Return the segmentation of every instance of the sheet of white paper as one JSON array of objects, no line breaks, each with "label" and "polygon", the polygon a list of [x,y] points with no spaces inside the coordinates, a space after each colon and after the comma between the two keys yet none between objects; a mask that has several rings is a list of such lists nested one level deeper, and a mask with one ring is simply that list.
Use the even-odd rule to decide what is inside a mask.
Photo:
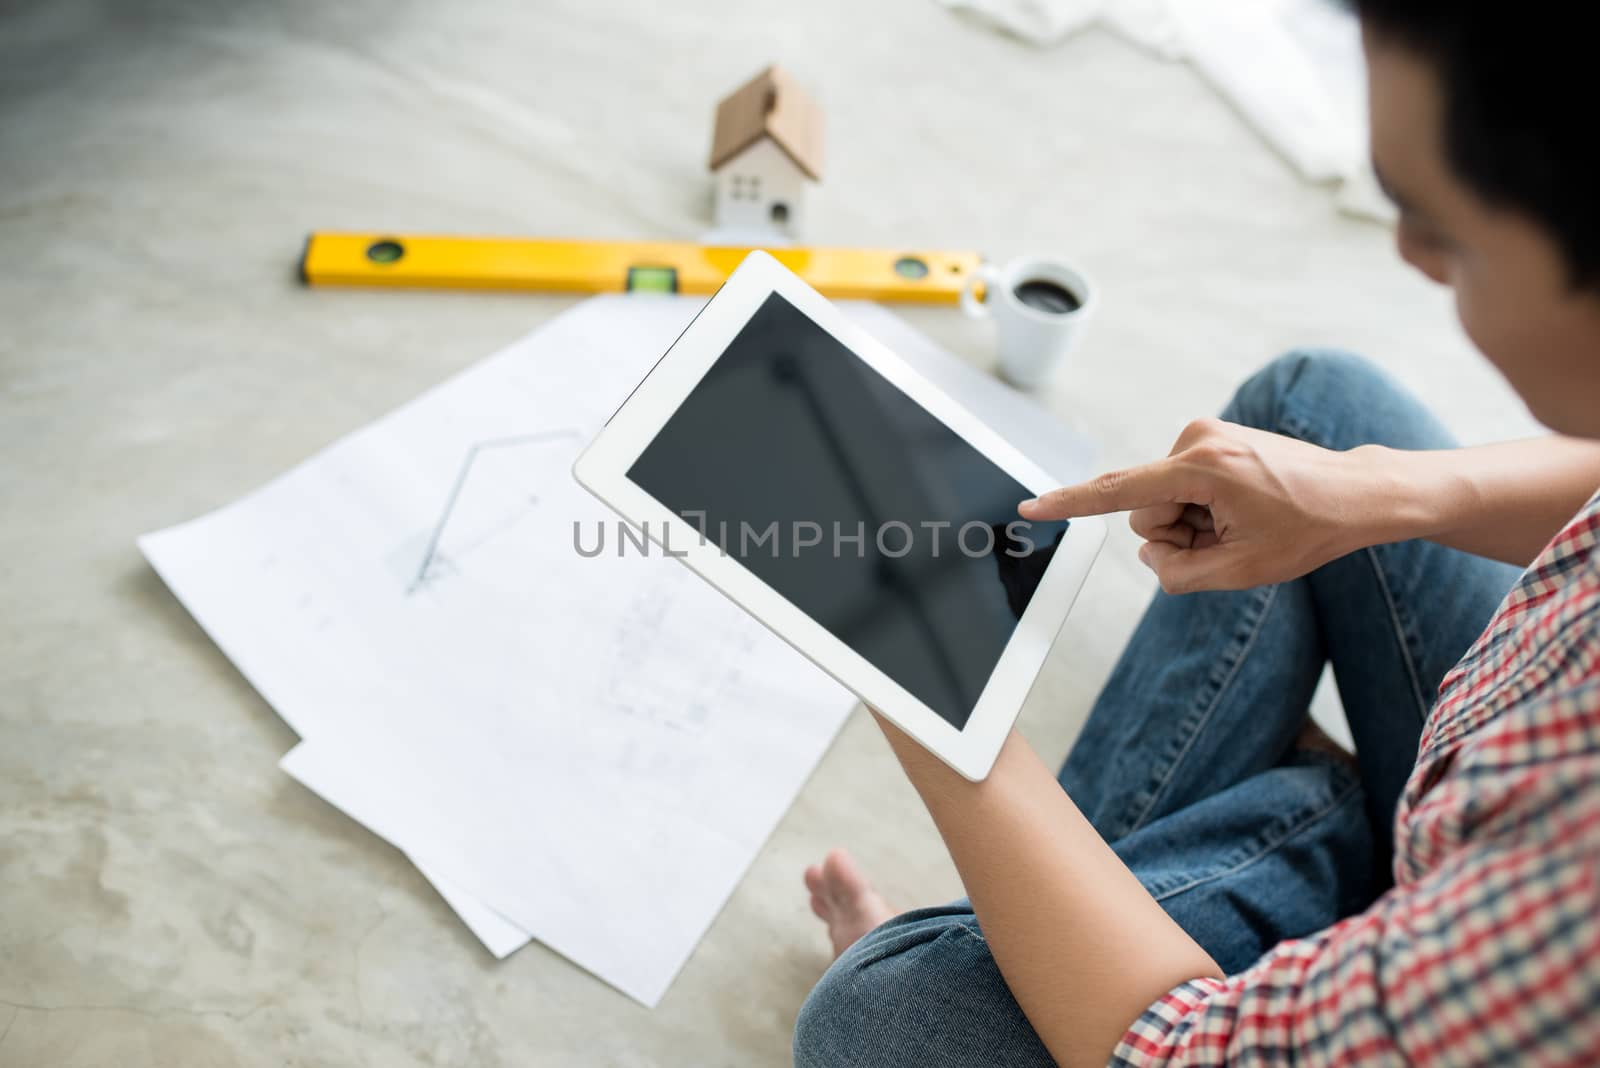
[{"label": "sheet of white paper", "polygon": [[503,959],[528,943],[532,939],[528,933],[482,903],[453,881],[412,857],[413,863],[451,908],[497,960]]},{"label": "sheet of white paper", "polygon": [[[526,930],[646,1003],[658,1000],[832,736],[851,702],[833,684],[683,568],[662,559],[580,560],[571,543],[573,521],[590,531],[608,515],[569,479],[570,459],[693,314],[700,301],[598,298],[326,451],[228,509],[140,541],[148,558],[229,656],[304,739],[284,764],[316,790],[409,853],[495,954],[511,951]],[[1083,447],[1017,394],[936,349],[883,310],[865,304],[850,311],[997,425],[1029,424],[1016,442],[1056,470],[1069,471]]]}]

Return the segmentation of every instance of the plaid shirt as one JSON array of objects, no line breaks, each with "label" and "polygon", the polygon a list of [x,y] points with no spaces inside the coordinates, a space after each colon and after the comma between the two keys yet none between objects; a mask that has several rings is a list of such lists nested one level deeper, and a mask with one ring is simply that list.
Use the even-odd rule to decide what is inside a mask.
[{"label": "plaid shirt", "polygon": [[1310,937],[1281,943],[1247,970],[1226,979],[1186,982],[1157,1001],[1128,1029],[1111,1062],[1118,1065],[1600,1065],[1600,502],[1599,495],[1551,542],[1503,602],[1486,631],[1445,679],[1420,741],[1419,756],[1396,813],[1395,886],[1365,911]]}]

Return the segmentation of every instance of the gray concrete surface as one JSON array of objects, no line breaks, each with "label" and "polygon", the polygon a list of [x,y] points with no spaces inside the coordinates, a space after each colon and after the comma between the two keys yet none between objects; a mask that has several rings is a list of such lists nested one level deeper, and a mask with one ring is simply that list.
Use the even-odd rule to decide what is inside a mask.
[{"label": "gray concrete surface", "polygon": [[[1186,418],[1218,409],[1235,381],[1277,350],[1308,341],[1362,348],[1435,401],[1462,435],[1476,441],[1527,427],[1525,414],[1453,326],[1448,299],[1398,264],[1383,230],[1336,216],[1324,191],[1301,185],[1186,68],[1163,65],[1098,32],[1043,53],[986,33],[923,0],[762,0],[674,4],[261,0],[9,0],[0,4],[0,671],[0,1065],[784,1065],[794,1012],[827,958],[798,881],[803,864],[841,842],[907,907],[952,896],[959,886],[927,819],[868,721],[853,719],[659,1009],[648,1012],[538,946],[495,964],[403,858],[278,773],[274,762],[295,740],[141,564],[134,536],[224,503],[561,310],[559,297],[304,291],[290,273],[306,230],[325,227],[692,238],[706,225],[710,185],[702,170],[715,98],[770,60],[784,60],[828,105],[830,166],[813,221],[817,241],[1060,253],[1088,267],[1104,287],[1101,315],[1049,405],[1099,436],[1111,464],[1162,455]],[[1022,721],[1047,759],[1059,759],[1152,587],[1119,525]],[[907,315],[964,357],[990,361],[986,329],[943,309]]]}]

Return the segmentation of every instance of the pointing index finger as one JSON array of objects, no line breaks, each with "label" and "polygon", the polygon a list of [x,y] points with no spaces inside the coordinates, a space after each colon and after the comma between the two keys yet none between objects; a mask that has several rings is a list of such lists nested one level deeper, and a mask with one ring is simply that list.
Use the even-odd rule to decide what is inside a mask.
[{"label": "pointing index finger", "polygon": [[1064,519],[1126,511],[1187,499],[1192,476],[1170,458],[1139,466],[1106,472],[1087,482],[1052,490],[1019,506],[1019,512],[1024,518],[1039,520]]}]

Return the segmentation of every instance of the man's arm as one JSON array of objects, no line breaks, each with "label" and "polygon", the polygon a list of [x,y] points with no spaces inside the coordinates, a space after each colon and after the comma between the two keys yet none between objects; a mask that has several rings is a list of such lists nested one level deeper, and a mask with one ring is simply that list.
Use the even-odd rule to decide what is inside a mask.
[{"label": "man's arm", "polygon": [[1368,446],[1375,468],[1388,471],[1387,524],[1374,527],[1375,543],[1422,537],[1477,555],[1526,566],[1600,486],[1600,442],[1555,436],[1453,450],[1407,452]]},{"label": "man's arm", "polygon": [[1088,482],[1051,491],[1019,508],[1024,518],[1042,521],[1130,510],[1130,525],[1147,542],[1139,554],[1169,592],[1243,588],[1295,579],[1340,556],[1376,544],[1419,538],[1525,566],[1600,485],[1600,442],[1554,437],[1453,450],[1403,451],[1373,445],[1337,452],[1281,435],[1207,418],[1187,426],[1167,459],[1102,475]]},{"label": "man's arm", "polygon": [[974,784],[952,771],[897,728],[878,717],[888,740],[936,823],[961,876],[988,945],[1010,989],[1052,1056],[1063,1066],[1105,1065],[1127,1028],[1159,997],[1187,980],[1222,975],[1207,953],[1173,922],[1086,820],[1020,734],[1010,734],[988,779]]}]

